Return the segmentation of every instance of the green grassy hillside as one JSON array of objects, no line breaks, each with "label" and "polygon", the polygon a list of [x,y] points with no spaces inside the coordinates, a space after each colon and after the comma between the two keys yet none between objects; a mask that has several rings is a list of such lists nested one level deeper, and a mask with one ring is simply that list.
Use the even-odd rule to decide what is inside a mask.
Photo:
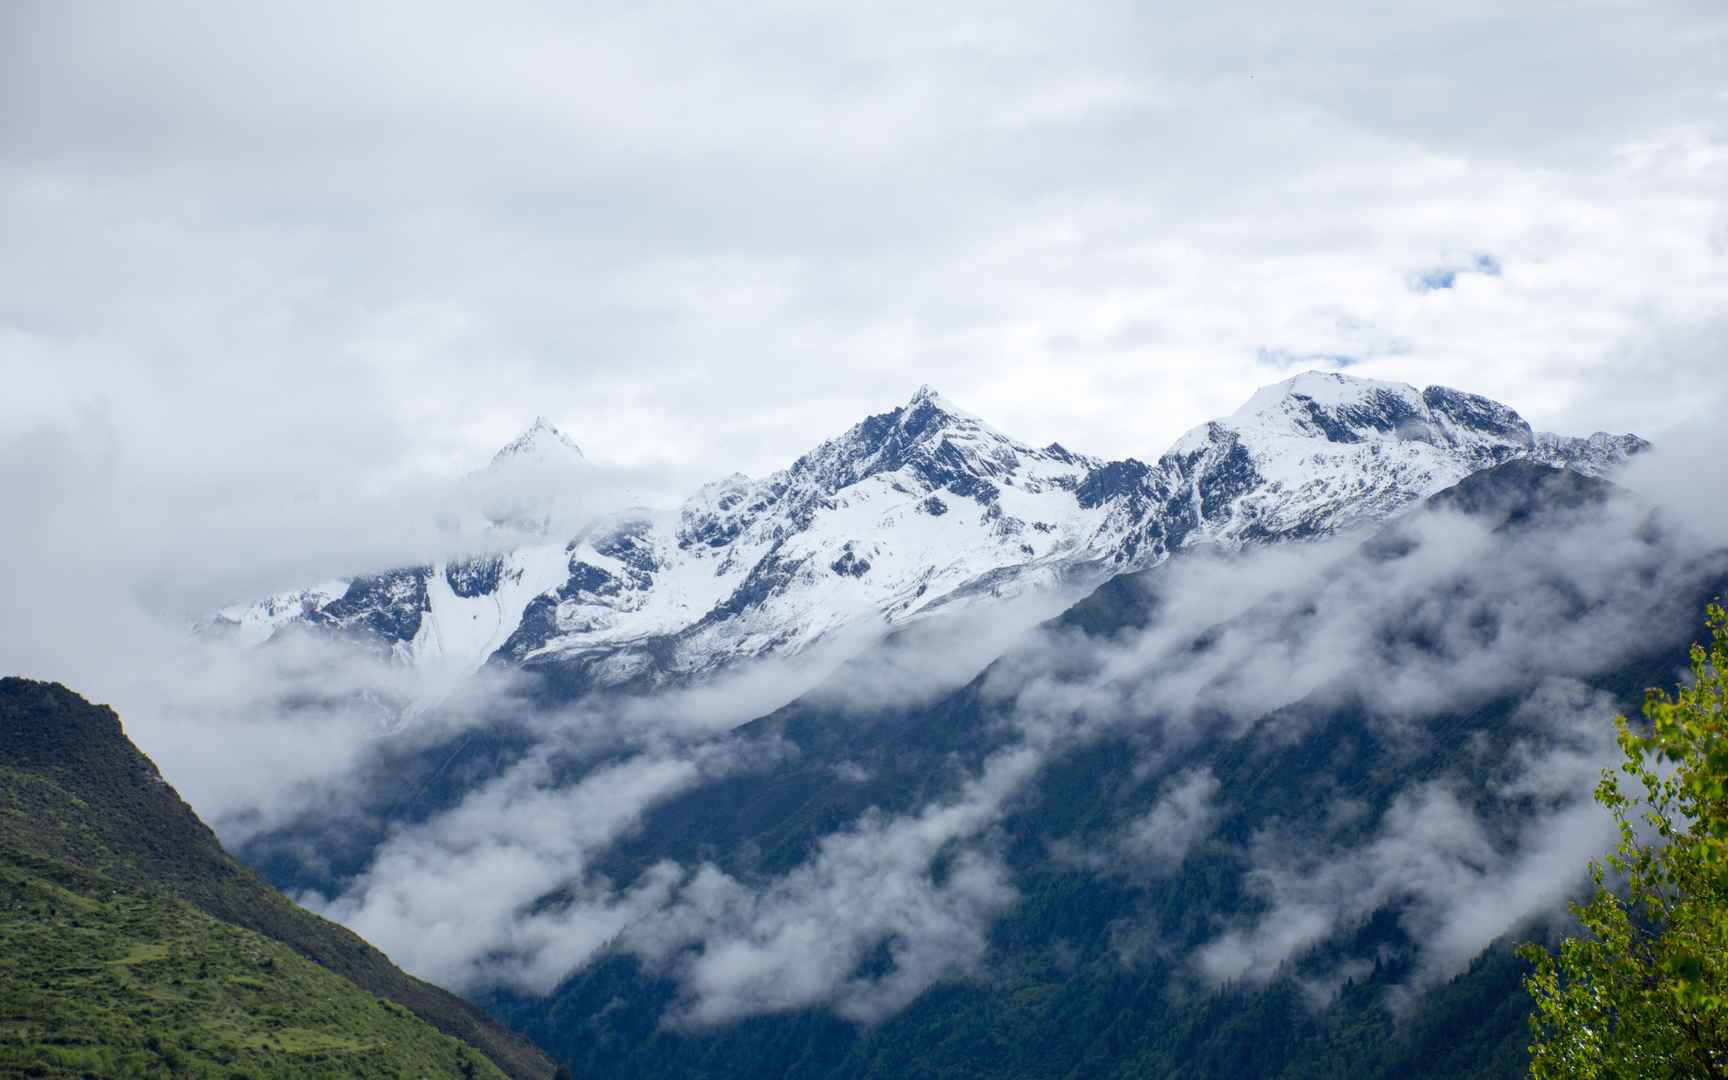
[{"label": "green grassy hillside", "polygon": [[29,860],[9,851],[0,856],[0,1075],[136,1077],[504,1077],[486,1057],[426,1024],[400,1005],[384,1001],[257,933],[218,921],[186,903],[159,892],[128,889],[108,877],[49,860]]},{"label": "green grassy hillside", "polygon": [[208,829],[123,734],[116,714],[56,685],[8,677],[0,684],[0,950],[0,1073],[19,1065],[102,1075],[186,1075],[166,1055],[209,1067],[191,1075],[403,1075],[471,1075],[551,1076],[552,1066],[538,1051],[457,997],[401,972],[360,937],[295,905],[226,853]]}]

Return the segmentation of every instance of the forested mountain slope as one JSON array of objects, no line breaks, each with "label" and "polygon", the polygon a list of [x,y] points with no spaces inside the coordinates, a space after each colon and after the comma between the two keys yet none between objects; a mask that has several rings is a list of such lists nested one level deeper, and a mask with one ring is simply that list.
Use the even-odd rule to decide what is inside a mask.
[{"label": "forested mountain slope", "polygon": [[[1523,1068],[1527,1004],[1508,940],[1542,933],[1611,836],[1588,790],[1613,751],[1609,716],[1671,678],[1708,598],[1728,583],[1728,557],[1688,547],[1644,507],[1592,477],[1516,460],[1474,475],[1369,540],[1266,561],[1217,560],[1202,553],[1111,582],[963,689],[936,701],[864,710],[818,694],[750,725],[737,738],[796,748],[768,773],[705,784],[659,806],[593,870],[622,890],[685,868],[674,889],[547,998],[498,990],[490,1005],[564,1061],[623,1077],[1516,1076]],[[1252,594],[1233,603],[1223,581],[1246,582]],[[544,898],[552,911],[580,888]]]}]

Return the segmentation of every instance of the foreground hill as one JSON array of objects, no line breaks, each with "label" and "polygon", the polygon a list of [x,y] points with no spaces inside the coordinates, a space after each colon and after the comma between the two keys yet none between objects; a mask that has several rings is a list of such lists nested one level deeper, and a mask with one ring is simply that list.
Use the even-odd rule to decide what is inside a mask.
[{"label": "foreground hill", "polygon": [[0,680],[0,1073],[29,1075],[482,1076],[546,1077],[552,1066],[533,1047],[450,994],[408,976],[356,935],[297,907],[222,849],[216,838],[125,736],[115,714],[58,685],[8,677]]}]

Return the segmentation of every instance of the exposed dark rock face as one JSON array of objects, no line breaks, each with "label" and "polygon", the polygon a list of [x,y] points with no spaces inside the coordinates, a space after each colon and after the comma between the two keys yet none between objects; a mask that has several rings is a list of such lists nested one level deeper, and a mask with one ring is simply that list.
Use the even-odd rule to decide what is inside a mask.
[{"label": "exposed dark rock face", "polygon": [[1503,438],[1512,443],[1526,447],[1533,446],[1534,434],[1528,423],[1515,411],[1488,398],[1443,387],[1434,386],[1423,390],[1423,400],[1434,412],[1448,418],[1462,428]]},{"label": "exposed dark rock face", "polygon": [[316,625],[339,631],[365,633],[388,642],[411,641],[419,631],[423,614],[428,606],[426,582],[432,571],[430,567],[413,567],[355,578],[342,597],[326,606],[308,621]]},{"label": "exposed dark rock face", "polygon": [[455,594],[466,599],[489,594],[497,589],[503,561],[496,557],[483,557],[449,563],[445,570],[446,579]]},{"label": "exposed dark rock face", "polygon": [[858,556],[849,542],[840,558],[830,564],[830,568],[835,574],[843,576],[862,577],[869,572],[871,564],[868,559]]},{"label": "exposed dark rock face", "polygon": [[1122,461],[1110,462],[1090,472],[1075,490],[1076,499],[1082,508],[1091,509],[1119,499],[1140,499],[1148,492],[1153,470],[1142,462],[1131,458]]}]

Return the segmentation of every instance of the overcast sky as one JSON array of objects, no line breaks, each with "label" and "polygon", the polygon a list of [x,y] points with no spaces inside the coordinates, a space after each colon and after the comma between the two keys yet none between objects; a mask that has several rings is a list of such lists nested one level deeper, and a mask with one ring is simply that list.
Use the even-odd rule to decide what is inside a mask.
[{"label": "overcast sky", "polygon": [[96,442],[124,497],[174,497],[206,517],[239,498],[290,503],[339,484],[372,491],[467,472],[541,412],[575,436],[592,459],[657,477],[667,492],[734,470],[762,474],[927,382],[1011,434],[1104,455],[1154,457],[1188,426],[1235,408],[1254,388],[1310,366],[1473,389],[1512,403],[1541,427],[1661,432],[1708,407],[1690,383],[1723,378],[1728,264],[1728,8],[1718,0],[1507,2],[1256,4],[790,4],[97,3],[18,0],[0,6],[0,441],[15,448],[52,431]]}]

